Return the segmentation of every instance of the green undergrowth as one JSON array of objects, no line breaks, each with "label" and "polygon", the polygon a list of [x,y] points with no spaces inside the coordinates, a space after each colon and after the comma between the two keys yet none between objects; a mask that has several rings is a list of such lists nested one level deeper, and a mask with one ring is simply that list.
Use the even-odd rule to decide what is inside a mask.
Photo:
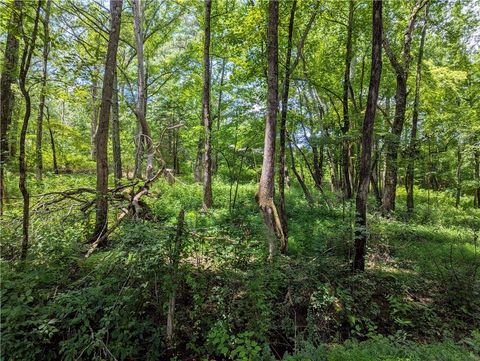
[{"label": "green undergrowth", "polygon": [[[2,359],[9,360],[164,360],[269,360],[282,358],[295,360],[476,360],[479,354],[480,303],[477,240],[480,224],[480,213],[464,204],[457,210],[446,194],[417,191],[417,211],[409,217],[403,209],[404,193],[399,189],[399,210],[389,219],[379,217],[372,202],[369,215],[370,235],[366,273],[353,275],[350,270],[354,220],[353,205],[332,194],[315,195],[317,204],[309,208],[299,189],[292,188],[287,191],[290,242],[288,256],[279,255],[272,264],[267,261],[265,231],[254,200],[256,184],[240,184],[234,205],[234,188],[224,182],[214,184],[215,207],[206,213],[201,211],[202,187],[181,179],[171,187],[162,180],[154,186],[146,200],[151,213],[148,219],[124,221],[110,238],[109,243],[86,258],[88,233],[93,227],[93,217],[68,206],[53,212],[43,209],[32,214],[32,236],[28,259],[22,263],[18,261],[19,230],[18,209],[9,210],[2,224],[2,308]],[[64,178],[48,177],[32,194],[83,186],[92,187],[92,176]],[[180,260],[177,268],[173,267],[179,211],[185,209],[185,220],[180,241]],[[167,343],[166,327],[169,304],[173,293],[175,297],[174,338]],[[111,210],[112,224],[117,211]]]}]

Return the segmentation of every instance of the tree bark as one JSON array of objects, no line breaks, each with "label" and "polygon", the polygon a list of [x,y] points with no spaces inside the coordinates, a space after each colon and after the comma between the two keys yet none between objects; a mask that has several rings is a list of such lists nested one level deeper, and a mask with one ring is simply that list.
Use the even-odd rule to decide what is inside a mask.
[{"label": "tree bark", "polygon": [[350,129],[349,108],[348,104],[350,83],[350,76],[352,52],[353,15],[354,15],[354,0],[349,0],[349,13],[347,29],[347,37],[346,46],[345,65],[343,87],[343,120],[342,133],[343,133],[342,148],[343,182],[344,180],[343,189],[346,200],[352,198],[352,182],[350,166],[351,160],[351,147],[350,142],[348,139],[348,133]]},{"label": "tree bark", "polygon": [[362,142],[360,172],[356,198],[356,214],[355,241],[355,252],[353,264],[353,269],[357,271],[363,271],[365,268],[365,259],[367,236],[367,207],[368,187],[370,179],[371,167],[371,156],[373,140],[374,122],[380,82],[382,66],[382,16],[382,0],[373,0],[372,39],[372,58],[370,82],[365,115],[362,132]]},{"label": "tree bark", "polygon": [[268,60],[267,81],[267,110],[265,130],[263,161],[262,171],[257,196],[257,201],[263,216],[263,220],[267,229],[267,233],[269,256],[269,260],[273,260],[276,250],[278,241],[283,245],[284,239],[283,228],[274,203],[274,182],[275,144],[278,101],[278,25],[279,3],[275,0],[269,0],[267,43]]},{"label": "tree bark", "polygon": [[120,135],[119,112],[118,87],[118,81],[116,72],[115,70],[114,79],[113,91],[112,100],[112,142],[113,164],[113,168],[114,174],[115,184],[118,185],[122,177],[122,169],[121,150]]},{"label": "tree bark", "polygon": [[460,204],[461,192],[461,176],[462,156],[462,148],[460,142],[457,147],[457,151],[456,153],[457,157],[456,172],[456,190],[455,207],[458,208]]},{"label": "tree bark", "polygon": [[476,149],[475,151],[474,149],[474,179],[476,180],[476,184],[477,184],[474,190],[474,207],[479,208],[480,208],[480,150]]},{"label": "tree bark", "polygon": [[210,80],[211,76],[210,65],[210,41],[211,31],[210,27],[211,11],[211,0],[205,0],[205,20],[204,43],[204,72],[203,87],[202,110],[202,116],[205,135],[204,164],[203,204],[203,209],[206,210],[212,207],[213,200],[212,193],[212,155],[211,149],[212,127],[212,121],[210,111]]},{"label": "tree bark", "polygon": [[24,47],[20,69],[19,83],[20,89],[25,100],[25,110],[23,122],[20,135],[19,148],[19,188],[22,194],[23,202],[22,234],[21,253],[21,258],[25,259],[27,254],[29,243],[29,220],[30,222],[29,205],[30,198],[27,186],[27,182],[26,178],[27,166],[25,156],[25,144],[27,131],[31,113],[31,100],[29,90],[26,85],[27,77],[36,43],[36,39],[38,31],[38,26],[42,1],[38,1],[33,29],[30,39],[25,33],[23,29]]},{"label": "tree bark", "polygon": [[46,93],[46,87],[48,72],[47,65],[48,67],[49,43],[49,18],[50,14],[51,0],[47,0],[44,11],[43,28],[44,28],[42,69],[41,90],[38,115],[37,120],[36,145],[36,177],[38,181],[42,181],[43,165],[42,149],[43,127],[43,123],[45,103]]},{"label": "tree bark", "polygon": [[146,175],[149,180],[153,175],[153,169],[154,151],[153,142],[148,124],[146,120],[146,82],[144,58],[143,47],[144,47],[143,20],[141,0],[132,0],[134,19],[134,27],[137,58],[138,65],[137,70],[138,81],[137,86],[137,105],[135,110],[135,114],[141,129],[141,139],[138,140],[143,145],[147,155]]},{"label": "tree bark", "polygon": [[280,136],[279,172],[279,196],[280,200],[279,205],[279,214],[281,219],[284,238],[283,237],[284,242],[280,246],[280,250],[283,255],[288,251],[288,221],[286,212],[285,195],[286,165],[286,127],[288,108],[289,91],[290,81],[290,71],[294,22],[297,1],[293,0],[290,15],[288,30],[288,38],[285,71],[284,86],[282,90],[281,115]]},{"label": "tree bark", "polygon": [[98,76],[99,72],[96,66],[95,69],[92,73],[92,87],[91,91],[92,99],[92,106],[91,123],[90,134],[91,152],[91,156],[92,160],[96,160],[97,149],[96,148],[96,135],[98,124],[99,109],[98,104]]},{"label": "tree bark", "polygon": [[96,221],[95,228],[92,239],[93,242],[101,238],[103,234],[107,232],[108,224],[108,156],[107,152],[109,121],[112,104],[112,98],[114,83],[114,77],[117,60],[117,51],[120,33],[121,16],[123,0],[110,0],[111,23],[110,28],[103,81],[102,94],[99,121],[96,137],[97,158],[96,161],[97,179],[96,184],[97,197],[96,202]]},{"label": "tree bark", "polygon": [[14,97],[11,86],[18,78],[17,72],[19,57],[19,37],[21,33],[22,23],[22,14],[23,0],[14,0],[11,17],[9,22],[10,26],[10,30],[7,35],[3,66],[2,72],[0,78],[0,215],[3,215],[4,185],[5,187],[4,174],[4,168],[9,154],[8,137],[8,131],[11,123],[14,101]]},{"label": "tree bark", "polygon": [[417,15],[420,10],[427,4],[428,0],[418,0],[409,17],[408,23],[404,35],[402,59],[399,61],[390,47],[386,38],[382,39],[385,51],[396,74],[395,114],[390,136],[386,140],[385,170],[384,189],[382,204],[382,214],[387,215],[395,210],[396,191],[398,166],[398,151],[400,143],[400,139],[404,124],[407,98],[407,80],[411,58],[410,52],[413,32]]},{"label": "tree bark", "polygon": [[50,122],[50,116],[48,107],[45,107],[46,111],[46,115],[49,132],[50,137],[50,141],[52,153],[52,164],[54,173],[57,174],[59,173],[57,160],[55,143],[53,130],[52,130]]},{"label": "tree bark", "polygon": [[425,11],[425,16],[422,28],[419,50],[417,61],[415,91],[415,96],[413,105],[412,124],[409,148],[407,153],[408,155],[408,161],[405,182],[407,194],[407,211],[410,215],[414,209],[414,179],[415,161],[417,150],[417,141],[418,119],[418,112],[420,96],[421,69],[424,50],[424,46],[427,26],[428,4]]}]

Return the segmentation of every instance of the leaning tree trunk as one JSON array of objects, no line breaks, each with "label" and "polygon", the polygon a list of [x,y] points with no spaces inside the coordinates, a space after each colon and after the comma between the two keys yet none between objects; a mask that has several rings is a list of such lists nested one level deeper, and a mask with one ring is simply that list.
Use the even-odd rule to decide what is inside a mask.
[{"label": "leaning tree trunk", "polygon": [[36,42],[40,12],[42,1],[39,1],[37,7],[33,30],[30,39],[22,29],[24,40],[24,47],[20,69],[19,83],[20,89],[25,100],[25,110],[23,122],[20,135],[19,148],[19,188],[22,194],[23,202],[22,234],[21,253],[21,258],[25,259],[27,254],[29,243],[29,219],[30,221],[29,206],[30,197],[27,187],[26,178],[27,166],[25,156],[25,144],[27,131],[31,113],[31,101],[29,91],[26,85],[27,77]]},{"label": "leaning tree trunk", "polygon": [[345,60],[344,78],[343,89],[343,122],[342,131],[343,135],[342,146],[343,184],[343,191],[346,199],[352,199],[352,183],[350,167],[351,159],[351,147],[350,142],[348,139],[348,134],[350,127],[349,109],[348,105],[350,82],[350,76],[352,53],[352,40],[353,26],[354,4],[354,0],[349,0],[349,13],[347,29],[346,51]]},{"label": "leaning tree trunk", "polygon": [[137,60],[138,64],[137,68],[138,84],[137,91],[138,89],[137,104],[135,114],[141,129],[141,136],[139,140],[143,145],[147,155],[147,160],[146,173],[147,179],[150,179],[153,175],[154,148],[149,127],[146,118],[146,82],[143,47],[144,49],[144,39],[142,23],[143,18],[141,6],[141,0],[133,0],[134,25],[135,39],[137,55]]},{"label": "leaning tree trunk", "polygon": [[101,103],[99,121],[96,137],[97,158],[96,163],[97,178],[96,185],[97,196],[96,203],[96,222],[92,240],[94,242],[107,232],[108,222],[108,158],[107,154],[109,122],[116,64],[117,51],[120,32],[121,16],[123,0],[110,0],[111,23],[104,72]]},{"label": "leaning tree trunk", "polygon": [[367,236],[366,228],[367,226],[367,200],[371,169],[371,156],[373,141],[374,121],[379,88],[381,76],[382,62],[381,58],[382,40],[382,0],[373,0],[373,18],[372,22],[373,26],[372,41],[372,61],[370,82],[365,115],[362,132],[362,142],[360,172],[356,198],[356,214],[355,241],[355,252],[353,266],[353,270],[363,271],[365,268],[365,259]]},{"label": "leaning tree trunk", "polygon": [[290,71],[294,22],[297,1],[293,0],[290,15],[288,31],[288,41],[286,58],[285,71],[284,86],[282,90],[281,117],[280,134],[279,174],[279,193],[280,199],[279,206],[279,212],[281,220],[284,237],[284,241],[280,246],[281,253],[285,254],[288,249],[288,223],[286,211],[285,196],[286,164],[286,133],[287,129],[286,124],[287,120],[288,104],[290,80]]},{"label": "leaning tree trunk", "polygon": [[203,204],[203,209],[206,210],[212,206],[213,199],[212,194],[212,153],[211,148],[212,126],[212,121],[210,111],[210,80],[211,76],[210,67],[210,38],[211,32],[210,28],[211,10],[211,0],[205,0],[205,7],[204,58],[204,70],[202,108],[202,116],[205,135],[204,164]]},{"label": "leaning tree trunk", "polygon": [[414,209],[414,179],[415,161],[417,150],[418,112],[420,97],[421,68],[424,50],[424,46],[427,26],[428,6],[427,4],[421,35],[419,51],[417,61],[416,75],[415,94],[414,102],[413,106],[412,123],[408,153],[408,161],[405,182],[407,194],[407,212],[411,214]]},{"label": "leaning tree trunk", "polygon": [[0,79],[0,215],[3,214],[4,185],[4,168],[9,154],[8,137],[8,131],[11,123],[14,101],[14,97],[11,86],[17,80],[17,71],[19,56],[19,41],[17,37],[21,33],[22,19],[21,15],[23,4],[23,0],[14,0],[11,17],[9,22],[11,30],[8,32],[5,49],[3,67]]},{"label": "leaning tree trunk", "polygon": [[51,0],[47,0],[44,12],[45,16],[43,20],[44,35],[43,42],[43,55],[42,70],[41,91],[39,103],[39,108],[37,121],[36,144],[36,176],[38,181],[42,181],[43,163],[42,150],[43,128],[43,123],[45,103],[46,93],[46,86],[48,73],[47,64],[48,66],[49,44],[49,19],[51,3]]},{"label": "leaning tree trunk", "polygon": [[112,100],[112,142],[113,164],[113,168],[115,183],[118,185],[122,177],[122,169],[121,150],[120,135],[119,112],[118,85],[118,80],[117,75],[115,70]]},{"label": "leaning tree trunk", "polygon": [[278,102],[278,25],[279,3],[275,0],[269,0],[269,11],[267,41],[268,60],[267,83],[267,112],[265,129],[263,163],[262,170],[257,197],[257,201],[263,216],[263,220],[267,229],[267,234],[269,254],[269,260],[273,260],[275,254],[277,240],[283,245],[284,241],[283,229],[274,202],[274,173],[276,126]]}]

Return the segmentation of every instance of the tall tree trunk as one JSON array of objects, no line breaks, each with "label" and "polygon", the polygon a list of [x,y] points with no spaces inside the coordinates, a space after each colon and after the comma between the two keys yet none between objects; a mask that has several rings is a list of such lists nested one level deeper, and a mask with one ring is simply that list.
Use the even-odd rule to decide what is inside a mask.
[{"label": "tall tree trunk", "polygon": [[279,207],[279,213],[281,220],[283,233],[284,235],[283,242],[280,246],[281,253],[285,254],[288,249],[288,221],[286,212],[285,195],[286,165],[286,133],[287,129],[286,125],[287,121],[288,105],[290,78],[290,70],[294,21],[297,1],[293,0],[290,15],[288,30],[288,39],[286,59],[285,70],[284,86],[282,90],[281,115],[280,136],[279,172],[279,194],[280,198]]},{"label": "tall tree trunk", "polygon": [[144,47],[143,20],[141,0],[132,0],[134,17],[134,28],[137,57],[138,67],[137,65],[138,84],[137,105],[135,111],[136,118],[141,128],[141,139],[139,140],[143,145],[147,155],[147,159],[146,174],[148,180],[153,176],[153,171],[154,149],[153,142],[148,124],[146,120],[146,82],[144,58],[143,47]]},{"label": "tall tree trunk", "polygon": [[203,209],[205,210],[209,209],[212,205],[213,200],[212,195],[212,162],[211,145],[212,121],[210,111],[210,80],[211,76],[210,67],[210,39],[211,31],[210,27],[211,11],[211,0],[205,0],[205,15],[204,48],[204,70],[202,108],[202,116],[205,135],[204,164],[203,204]]},{"label": "tall tree trunk", "polygon": [[382,214],[387,215],[395,210],[396,191],[398,166],[398,151],[400,143],[400,139],[404,124],[407,98],[407,80],[411,58],[410,52],[413,32],[417,15],[420,10],[427,4],[428,0],[418,0],[411,13],[408,20],[407,27],[404,33],[404,37],[402,59],[398,60],[396,56],[390,47],[386,38],[383,39],[383,44],[387,55],[396,74],[395,114],[390,136],[386,139],[384,191],[382,202]]},{"label": "tall tree trunk", "polygon": [[373,29],[372,36],[372,61],[370,82],[365,115],[362,132],[362,142],[360,172],[356,198],[356,216],[355,239],[355,252],[353,266],[353,270],[363,271],[365,268],[365,259],[367,236],[366,228],[367,226],[367,207],[368,187],[370,179],[371,169],[371,155],[373,140],[374,122],[380,82],[382,65],[381,55],[382,43],[382,0],[373,0],[373,14],[372,25]]},{"label": "tall tree trunk", "polygon": [[428,4],[425,11],[425,16],[422,29],[419,51],[417,61],[415,92],[415,96],[413,105],[412,124],[408,154],[408,160],[405,183],[407,194],[407,212],[412,213],[414,209],[414,179],[415,161],[417,150],[417,140],[418,118],[418,112],[420,96],[421,69],[424,50],[424,46],[427,26]]},{"label": "tall tree trunk", "polygon": [[113,167],[115,182],[118,185],[122,177],[122,169],[121,150],[120,135],[119,112],[118,87],[116,70],[115,72],[114,79],[112,102],[112,143],[113,163]]},{"label": "tall tree trunk", "polygon": [[29,91],[26,85],[27,77],[31,62],[32,57],[36,43],[36,39],[38,31],[38,26],[42,1],[38,1],[33,29],[30,39],[25,33],[24,28],[22,31],[24,39],[24,47],[20,69],[19,83],[22,94],[25,100],[25,110],[23,122],[20,135],[19,148],[19,188],[22,194],[23,202],[22,234],[21,253],[21,258],[25,260],[29,244],[29,222],[30,218],[29,209],[29,203],[30,199],[27,187],[26,178],[27,166],[25,156],[25,144],[27,131],[31,113],[31,101]]},{"label": "tall tree trunk", "polygon": [[461,192],[461,176],[462,156],[462,148],[460,142],[457,147],[457,151],[456,153],[457,157],[456,172],[456,190],[455,207],[458,208],[460,204]]},{"label": "tall tree trunk", "polygon": [[19,40],[18,38],[21,33],[22,23],[22,14],[23,0],[15,0],[13,3],[12,13],[9,21],[10,29],[7,35],[4,57],[3,67],[0,78],[0,215],[3,215],[3,207],[5,180],[4,179],[4,168],[9,154],[8,137],[8,131],[11,123],[14,103],[14,96],[11,87],[18,77],[17,72],[19,57]]},{"label": "tall tree trunk", "polygon": [[476,149],[474,152],[474,178],[476,181],[476,186],[474,190],[474,207],[479,208],[480,208],[480,150]]},{"label": "tall tree trunk", "polygon": [[275,0],[269,0],[267,43],[268,60],[267,83],[267,112],[265,130],[263,161],[262,170],[257,197],[258,204],[262,213],[264,222],[267,229],[267,234],[269,254],[269,260],[273,260],[277,246],[277,240],[283,245],[284,241],[283,229],[274,202],[274,175],[276,126],[278,102],[278,25],[279,3]]},{"label": "tall tree trunk", "polygon": [[38,181],[42,181],[43,164],[42,149],[43,127],[43,122],[46,93],[46,87],[48,72],[47,67],[48,63],[49,47],[49,18],[50,14],[51,0],[47,0],[44,12],[43,26],[44,30],[43,47],[42,77],[41,84],[41,90],[37,122],[36,143],[36,177]]},{"label": "tall tree trunk", "polygon": [[344,180],[343,189],[346,200],[352,198],[352,182],[350,166],[351,160],[351,147],[350,142],[348,139],[348,133],[350,129],[349,107],[348,105],[350,82],[350,76],[352,52],[353,14],[354,16],[354,0],[349,0],[349,13],[347,31],[346,51],[345,60],[345,65],[343,87],[343,119],[342,134],[343,132],[342,148],[343,182]]},{"label": "tall tree trunk", "polygon": [[46,108],[45,106],[47,122],[49,131],[50,138],[50,142],[52,153],[52,164],[54,173],[57,174],[59,173],[57,160],[55,143],[53,130],[52,130],[50,122],[50,116],[48,107],[46,105]]},{"label": "tall tree trunk", "polygon": [[384,190],[382,202],[382,212],[386,215],[395,210],[398,164],[398,151],[400,143],[400,138],[403,128],[405,116],[407,96],[407,83],[406,74],[397,74],[396,81],[395,110],[395,114],[390,137],[385,139],[385,167]]},{"label": "tall tree trunk", "polygon": [[99,121],[96,137],[97,154],[96,165],[97,176],[96,187],[97,194],[96,205],[96,220],[95,229],[93,234],[92,241],[96,241],[107,231],[108,223],[108,156],[107,152],[108,140],[108,133],[114,83],[115,72],[117,60],[117,51],[120,33],[121,16],[123,0],[110,0],[111,21],[105,65]]},{"label": "tall tree trunk", "polygon": [[[92,90],[91,88],[92,104],[91,123],[90,132],[91,154],[92,160],[96,160],[97,149],[96,148],[96,135],[98,124],[99,109],[98,104],[98,78],[99,72],[96,66],[95,69],[92,73]],[[63,112],[62,117],[63,119]]]},{"label": "tall tree trunk", "polygon": [[[223,88],[225,79],[225,75],[226,63],[227,62],[226,58],[223,58],[222,61],[221,76],[220,78],[219,91],[217,108],[216,121],[216,134],[218,135],[220,130],[221,116],[222,107],[223,93]],[[215,159],[213,167],[215,173],[218,169],[218,163],[219,159],[218,154],[218,149],[215,153]]]}]

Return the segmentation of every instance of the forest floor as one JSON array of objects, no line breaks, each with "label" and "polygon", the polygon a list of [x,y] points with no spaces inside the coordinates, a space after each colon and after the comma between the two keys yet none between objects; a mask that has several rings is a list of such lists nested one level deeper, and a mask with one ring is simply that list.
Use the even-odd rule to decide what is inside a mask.
[{"label": "forest floor", "polygon": [[[367,272],[353,275],[350,270],[355,205],[328,192],[330,208],[318,194],[316,206],[310,208],[297,188],[287,190],[287,208],[289,219],[289,252],[269,264],[263,225],[254,198],[256,184],[240,184],[234,207],[235,188],[221,181],[214,184],[214,209],[201,213],[202,187],[182,177],[171,187],[163,180],[156,183],[145,200],[150,210],[145,219],[124,221],[110,238],[108,244],[85,258],[89,246],[85,241],[93,228],[93,219],[78,209],[84,199],[74,199],[37,209],[35,204],[49,202],[47,197],[33,197],[31,245],[26,263],[18,261],[21,205],[14,182],[8,190],[11,197],[9,210],[2,220],[1,296],[2,360],[246,360],[480,360],[480,210],[473,208],[466,197],[459,208],[454,208],[452,195],[447,192],[416,191],[416,212],[409,218],[404,209],[404,190],[399,187],[399,206],[393,219],[382,218],[375,210],[374,199],[370,205]],[[32,195],[56,190],[95,186],[94,175],[47,176],[41,186],[29,179]],[[185,210],[178,267],[173,263],[180,209]],[[173,338],[167,340],[166,329],[169,306],[175,299]],[[119,210],[111,208],[112,223]]]}]

